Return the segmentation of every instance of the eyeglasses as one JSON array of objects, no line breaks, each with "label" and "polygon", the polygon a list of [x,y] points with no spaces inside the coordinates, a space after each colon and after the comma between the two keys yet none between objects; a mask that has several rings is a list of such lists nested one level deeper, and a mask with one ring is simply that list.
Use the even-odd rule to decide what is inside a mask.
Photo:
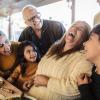
[{"label": "eyeglasses", "polygon": [[36,18],[40,19],[41,15],[39,12],[37,14],[29,19],[28,20],[29,22],[33,22],[35,19]]}]

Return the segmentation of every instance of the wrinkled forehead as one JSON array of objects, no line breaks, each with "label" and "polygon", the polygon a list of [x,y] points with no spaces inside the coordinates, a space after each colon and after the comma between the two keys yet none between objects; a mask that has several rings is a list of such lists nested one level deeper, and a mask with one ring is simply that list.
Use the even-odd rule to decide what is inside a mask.
[{"label": "wrinkled forehead", "polygon": [[74,25],[70,27],[69,30],[75,30],[75,31],[79,30],[83,30],[85,29],[81,26]]},{"label": "wrinkled forehead", "polygon": [[68,30],[68,32],[73,32],[77,31],[77,28],[73,26],[71,26]]},{"label": "wrinkled forehead", "polygon": [[74,23],[71,27],[72,28],[76,28],[76,30],[79,30],[84,31],[88,28],[85,23],[79,22]]},{"label": "wrinkled forehead", "polygon": [[81,22],[77,22],[72,25],[74,27],[81,28],[85,28],[85,23]]}]

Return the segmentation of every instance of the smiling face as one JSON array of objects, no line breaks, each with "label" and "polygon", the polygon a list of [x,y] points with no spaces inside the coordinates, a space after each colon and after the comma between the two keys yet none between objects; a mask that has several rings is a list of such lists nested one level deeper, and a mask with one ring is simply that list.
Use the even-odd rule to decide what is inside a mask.
[{"label": "smiling face", "polygon": [[0,54],[5,55],[10,55],[11,53],[11,46],[10,42],[6,42],[7,40],[5,35],[1,35],[0,38]]},{"label": "smiling face", "polygon": [[80,44],[80,43],[82,39],[82,37],[84,33],[82,28],[80,26],[80,28],[76,26],[72,26],[68,31],[68,33],[66,35],[65,39],[67,46],[71,47],[72,48]]},{"label": "smiling face", "polygon": [[65,45],[64,49],[66,50],[74,48],[78,48],[78,50],[83,48],[83,42],[87,41],[89,36],[90,27],[86,22],[82,21],[78,21],[74,23],[69,29],[65,37]]},{"label": "smiling face", "polygon": [[93,63],[95,63],[95,59],[96,61],[100,56],[100,43],[99,36],[97,34],[93,33],[92,34],[87,42],[84,43],[84,47],[86,59],[92,62]]},{"label": "smiling face", "polygon": [[70,47],[74,47],[74,46],[79,44],[80,42],[80,40],[83,34],[81,30],[80,30],[76,27],[72,26],[74,27],[72,27],[68,30],[68,34],[66,34],[65,40],[68,46],[69,45]]},{"label": "smiling face", "polygon": [[32,46],[26,46],[24,50],[24,57],[28,62],[32,62],[36,61],[37,56],[37,52],[35,51],[34,50]]},{"label": "smiling face", "polygon": [[24,17],[25,23],[29,26],[30,26],[35,30],[33,31],[37,30],[40,30],[42,27],[43,22],[42,21],[40,17],[40,13],[36,11],[38,10],[33,6],[28,6],[24,8],[22,13],[23,15],[23,19]]}]

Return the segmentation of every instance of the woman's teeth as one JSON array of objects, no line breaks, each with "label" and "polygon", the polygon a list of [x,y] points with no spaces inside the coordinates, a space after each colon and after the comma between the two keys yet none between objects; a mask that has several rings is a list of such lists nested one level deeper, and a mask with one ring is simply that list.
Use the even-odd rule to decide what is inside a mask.
[{"label": "woman's teeth", "polygon": [[69,35],[73,37],[74,38],[75,38],[75,34],[73,33],[69,33]]}]

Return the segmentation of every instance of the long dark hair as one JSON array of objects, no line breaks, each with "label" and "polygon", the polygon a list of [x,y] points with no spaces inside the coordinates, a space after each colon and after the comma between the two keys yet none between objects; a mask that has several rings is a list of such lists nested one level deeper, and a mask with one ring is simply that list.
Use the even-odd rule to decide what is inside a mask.
[{"label": "long dark hair", "polygon": [[82,29],[83,34],[84,33],[80,42],[80,43],[71,49],[64,52],[62,52],[63,49],[65,45],[65,36],[67,34],[64,34],[64,36],[59,40],[52,45],[48,53],[47,54],[48,58],[49,57],[53,55],[56,54],[56,59],[58,59],[63,56],[67,54],[69,54],[76,51],[84,49],[83,48],[83,43],[88,40],[89,36],[90,29],[91,29],[89,25],[89,24],[84,21],[78,21],[74,23],[71,27],[77,27],[78,29]]},{"label": "long dark hair", "polygon": [[99,41],[100,39],[100,24],[98,24],[94,26],[90,33],[94,33],[98,35],[99,37]]},{"label": "long dark hair", "polygon": [[[24,57],[24,51],[26,46],[32,46],[34,51],[37,52],[38,55],[38,49],[37,51],[37,49],[35,45],[30,41],[25,41],[21,42],[21,44],[19,44],[17,51],[16,64],[16,66],[20,64],[21,68],[21,72],[23,76],[24,75],[26,70],[26,65],[27,67],[26,62],[27,62],[25,58]],[[36,61],[38,61],[38,57],[39,58],[37,55],[37,57]]]}]

